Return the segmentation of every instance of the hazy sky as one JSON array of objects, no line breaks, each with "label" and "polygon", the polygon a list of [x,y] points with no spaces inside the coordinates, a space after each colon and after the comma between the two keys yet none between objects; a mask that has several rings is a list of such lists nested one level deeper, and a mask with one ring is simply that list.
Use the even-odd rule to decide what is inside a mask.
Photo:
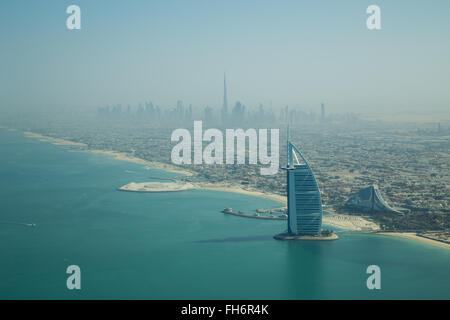
[{"label": "hazy sky", "polygon": [[[308,110],[319,107],[322,101],[326,103],[329,112],[358,111],[444,111],[450,109],[450,1],[362,1],[323,1],[207,0],[86,1],[39,0],[34,1],[0,0],[0,107],[37,106],[101,106],[114,103],[133,104],[150,100],[159,105],[175,105],[178,99],[197,105],[222,106],[223,72],[227,73],[229,102],[241,101],[248,106],[273,103],[273,107],[298,104]],[[382,31],[369,31],[366,27],[366,7],[374,3],[381,7]],[[74,3],[81,7],[82,30],[69,31],[66,27],[66,7]]]}]

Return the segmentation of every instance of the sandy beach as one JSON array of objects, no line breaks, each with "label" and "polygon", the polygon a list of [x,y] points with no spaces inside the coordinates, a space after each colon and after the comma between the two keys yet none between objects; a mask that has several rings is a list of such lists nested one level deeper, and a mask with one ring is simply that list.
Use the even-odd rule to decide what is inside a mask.
[{"label": "sandy beach", "polygon": [[47,142],[51,143],[55,145],[69,145],[73,146],[86,147],[86,145],[82,143],[76,142],[71,141],[63,139],[50,137],[35,133],[31,132],[24,132],[24,135],[29,138],[33,138],[37,139],[42,142]]},{"label": "sandy beach", "polygon": [[[51,143],[55,145],[67,145],[80,147],[80,150],[71,150],[79,152],[87,152],[99,154],[104,154],[113,157],[118,160],[126,161],[145,165],[149,167],[183,175],[191,176],[197,174],[176,166],[164,163],[145,160],[125,153],[104,150],[82,149],[87,147],[85,144],[58,138],[49,137],[31,132],[23,132],[26,137],[38,139],[39,141]],[[360,216],[332,213],[334,214],[323,216],[323,223],[343,229],[352,231],[371,232],[380,230],[379,225]],[[191,189],[199,189],[238,193],[252,196],[261,197],[276,201],[286,206],[286,197],[276,194],[266,193],[254,190],[246,190],[238,186],[234,186],[230,184],[217,184],[205,182],[200,182],[188,186],[186,190]],[[384,235],[394,236],[416,241],[444,248],[450,249],[450,245],[442,242],[418,236],[414,233],[404,233],[399,232],[395,233],[376,233]],[[125,191],[150,192],[146,190],[148,186],[142,187],[130,184],[121,187]],[[178,191],[185,190],[181,187]]]},{"label": "sandy beach", "polygon": [[159,162],[146,160],[124,153],[113,151],[102,150],[90,149],[80,150],[78,151],[82,152],[86,152],[98,154],[102,154],[110,156],[117,160],[131,162],[145,165],[150,168],[158,169],[182,175],[191,176],[196,174],[190,171],[185,170],[176,166]]},{"label": "sandy beach", "polygon": [[286,197],[280,195],[267,193],[256,191],[243,189],[238,186],[234,186],[229,184],[217,184],[205,182],[201,182],[199,183],[195,183],[195,186],[199,189],[218,191],[238,193],[248,195],[254,196],[261,197],[279,202],[285,206],[286,206]]},{"label": "sandy beach", "polygon": [[344,229],[353,231],[370,232],[376,231],[380,230],[380,226],[376,223],[359,216],[350,215],[342,214],[332,214],[328,215],[324,215],[322,221],[323,223]]},{"label": "sandy beach", "polygon": [[[280,203],[286,206],[287,197],[276,194],[262,192],[254,190],[246,190],[240,187],[225,183],[220,184],[205,182],[197,182],[184,188],[176,187],[177,191],[193,189],[199,189],[237,193],[269,199]],[[81,148],[80,150],[70,150],[78,152],[85,152],[108,155],[118,160],[131,162],[145,165],[149,167],[183,175],[190,176],[197,174],[173,165],[158,162],[150,161],[136,157],[132,155],[120,152],[106,150],[88,149]],[[357,231],[374,231],[379,230],[379,226],[359,216],[349,216],[340,214],[338,215],[323,216],[323,223],[348,230]],[[86,147],[85,144],[57,138],[54,138],[31,132],[23,132],[26,137],[38,139],[39,141],[51,143],[55,145],[68,145],[82,147]],[[147,183],[138,184],[132,183],[117,188],[123,191],[146,192],[163,192],[166,186],[157,186],[153,183]],[[166,188],[166,191],[173,191],[172,188]]]},{"label": "sandy beach", "polygon": [[[144,192],[182,191],[183,190],[198,189],[236,193],[265,198],[276,201],[286,206],[286,197],[280,195],[247,190],[241,188],[237,186],[233,186],[228,184],[216,184],[204,182],[200,183],[186,184],[185,188],[178,186],[172,188],[172,184],[167,183],[167,189],[163,190],[166,186],[156,182],[148,182],[139,184],[133,183],[120,187],[119,190],[127,191]],[[342,214],[332,214],[323,216],[323,223],[329,225],[343,229],[353,231],[371,232],[380,230],[380,228],[377,224],[362,217]],[[177,190],[172,190],[174,188]]]},{"label": "sandy beach", "polygon": [[136,157],[126,153],[119,152],[106,150],[90,149],[84,149],[88,146],[83,143],[70,141],[63,139],[50,137],[35,133],[26,131],[24,133],[25,137],[37,139],[42,142],[48,142],[55,145],[68,146],[76,146],[82,148],[78,150],[72,150],[70,151],[82,152],[86,152],[98,154],[102,154],[110,156],[118,160],[131,162],[145,165],[151,168],[163,170],[170,172],[175,173],[182,175],[191,176],[195,174],[190,171],[182,169],[176,166],[159,162],[154,161],[150,161]]},{"label": "sandy beach", "polygon": [[416,233],[404,232],[405,233],[399,232],[379,232],[381,233],[377,233],[377,234],[389,236],[393,236],[411,240],[417,241],[431,245],[437,246],[443,248],[450,249],[450,244],[446,244],[446,243],[426,238],[416,235]]},{"label": "sandy beach", "polygon": [[[356,231],[364,231],[368,232],[377,231],[380,229],[379,225],[362,217],[358,216],[341,214],[332,214],[330,215],[324,215],[322,219],[323,223],[329,225],[347,230]],[[239,187],[226,184],[215,184],[204,182],[206,183],[196,183],[195,186],[200,189],[209,190],[228,192],[238,193],[252,196],[261,197],[279,202],[285,206],[287,205],[287,201],[286,196],[275,194],[266,193],[250,190],[246,190]]]}]

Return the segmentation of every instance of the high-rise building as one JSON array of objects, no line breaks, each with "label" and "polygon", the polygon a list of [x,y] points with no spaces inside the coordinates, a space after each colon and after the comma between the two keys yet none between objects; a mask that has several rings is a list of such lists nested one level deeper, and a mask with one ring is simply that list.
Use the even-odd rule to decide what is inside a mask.
[{"label": "high-rise building", "polygon": [[206,108],[204,110],[204,121],[207,123],[211,123],[213,120],[213,111],[211,107],[210,106],[206,106]]},{"label": "high-rise building", "polygon": [[227,94],[226,79],[226,75],[224,72],[224,89],[223,104],[221,114],[222,123],[226,123],[228,119],[228,109]]},{"label": "high-rise building", "polygon": [[[301,236],[305,235],[314,236],[318,236],[321,234],[322,216],[322,203],[319,188],[313,173],[307,161],[296,147],[288,140],[287,143],[287,167],[285,168],[287,172],[287,185],[288,207],[288,234]],[[300,164],[298,156],[303,160],[303,164]],[[296,163],[294,165],[294,159]]]},{"label": "high-rise building", "polygon": [[325,120],[325,107],[323,102],[321,105],[321,121],[324,122]]},{"label": "high-rise building", "polygon": [[371,213],[402,213],[401,210],[407,211],[407,209],[401,208],[394,208],[389,205],[383,198],[379,189],[377,185],[371,185],[371,186],[364,188],[353,194],[350,197],[345,204],[345,208],[353,210]]}]

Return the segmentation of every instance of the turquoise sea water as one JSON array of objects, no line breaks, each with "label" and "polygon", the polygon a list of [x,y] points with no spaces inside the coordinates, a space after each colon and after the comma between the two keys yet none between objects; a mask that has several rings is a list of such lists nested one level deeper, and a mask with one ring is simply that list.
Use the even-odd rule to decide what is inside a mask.
[{"label": "turquoise sea water", "polygon": [[[141,165],[115,160],[107,156],[80,152],[70,152],[64,148],[24,137],[22,133],[0,130],[0,299],[220,299],[413,299],[450,299],[450,250],[398,238],[338,231],[340,240],[332,242],[283,242],[272,239],[274,234],[284,231],[286,222],[239,218],[223,214],[219,211],[228,206],[248,212],[260,207],[279,207],[278,203],[266,199],[224,192],[195,190],[175,193],[136,193],[115,191],[116,187],[133,181],[138,182],[149,181],[149,176],[170,177],[175,175],[163,171],[147,169]],[[82,275],[82,290],[68,290],[66,286],[66,267],[73,264],[80,266]],[[368,290],[366,286],[366,267],[374,264],[381,267],[381,290]],[[35,222],[36,228],[24,225]]]}]

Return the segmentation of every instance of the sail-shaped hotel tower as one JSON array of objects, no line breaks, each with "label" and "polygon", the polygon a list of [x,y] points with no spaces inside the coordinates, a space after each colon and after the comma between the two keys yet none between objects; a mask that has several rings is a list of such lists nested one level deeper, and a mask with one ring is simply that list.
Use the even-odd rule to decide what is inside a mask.
[{"label": "sail-shaped hotel tower", "polygon": [[[288,225],[288,234],[296,236],[320,236],[321,232],[322,218],[322,205],[320,193],[317,182],[311,169],[307,161],[298,149],[290,142],[288,137],[287,144],[287,167],[283,169],[287,170]],[[300,164],[298,156],[303,160],[303,164]]]}]

